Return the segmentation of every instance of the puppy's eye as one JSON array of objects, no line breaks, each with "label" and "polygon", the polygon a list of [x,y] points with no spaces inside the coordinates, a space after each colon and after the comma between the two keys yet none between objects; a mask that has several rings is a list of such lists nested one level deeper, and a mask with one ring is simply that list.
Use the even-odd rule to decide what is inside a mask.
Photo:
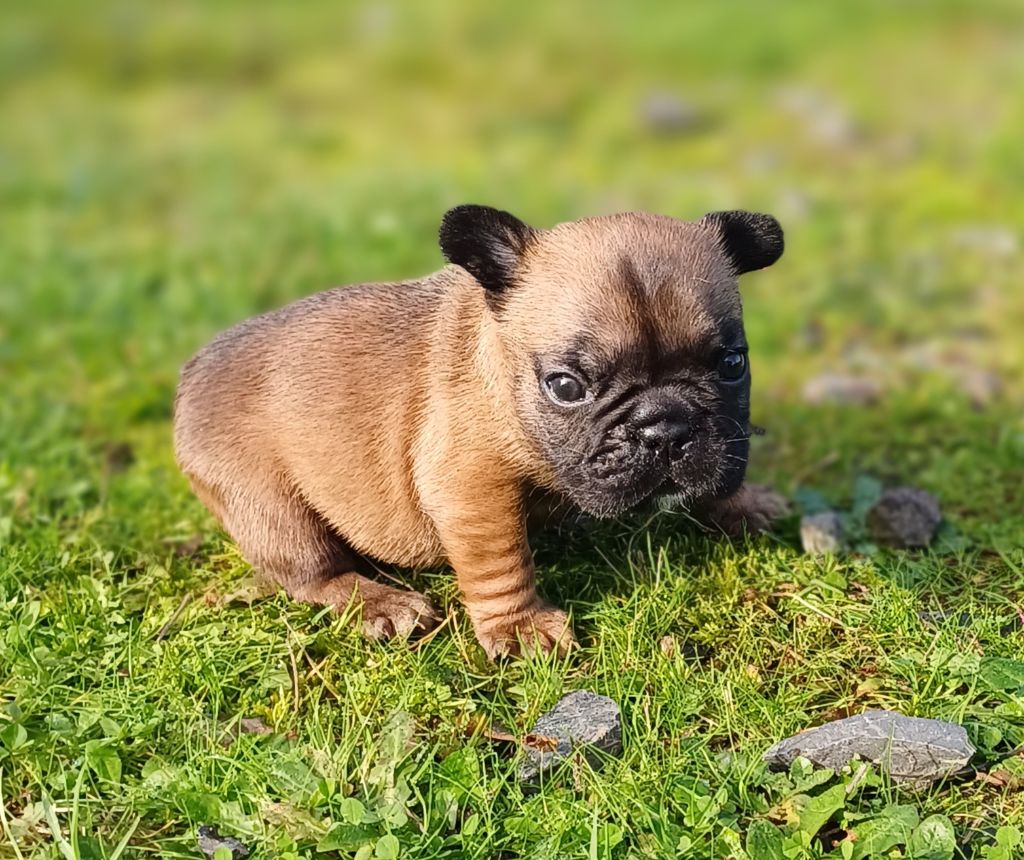
[{"label": "puppy's eye", "polygon": [[730,381],[736,381],[743,378],[747,370],[747,358],[744,352],[726,352],[719,361],[718,368],[719,375],[723,380]]},{"label": "puppy's eye", "polygon": [[574,404],[583,400],[586,395],[586,388],[582,381],[570,374],[562,372],[550,375],[544,379],[544,386],[551,399],[560,404]]}]

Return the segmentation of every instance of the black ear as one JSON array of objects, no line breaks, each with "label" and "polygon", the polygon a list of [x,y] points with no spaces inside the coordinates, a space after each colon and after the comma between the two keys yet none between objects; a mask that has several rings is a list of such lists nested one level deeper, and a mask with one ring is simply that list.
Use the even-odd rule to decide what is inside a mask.
[{"label": "black ear", "polygon": [[480,205],[462,205],[449,210],[443,218],[439,233],[440,247],[447,260],[466,269],[489,291],[500,292],[511,282],[520,259],[535,234],[533,229],[507,212]]},{"label": "black ear", "polygon": [[739,274],[768,267],[778,260],[784,249],[783,231],[777,220],[770,215],[737,210],[711,213],[704,216],[701,223],[707,223],[719,231],[722,249],[733,265],[735,272]]}]

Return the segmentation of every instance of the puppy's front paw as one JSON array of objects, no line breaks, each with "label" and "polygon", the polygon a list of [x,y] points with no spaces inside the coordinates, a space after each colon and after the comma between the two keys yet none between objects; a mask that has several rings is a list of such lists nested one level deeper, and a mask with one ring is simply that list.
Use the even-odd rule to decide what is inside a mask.
[{"label": "puppy's front paw", "polygon": [[476,637],[491,660],[501,656],[514,656],[535,653],[548,653],[555,649],[562,656],[577,644],[570,626],[569,618],[565,612],[543,604],[539,604],[530,609],[505,618],[498,618],[475,626]]},{"label": "puppy's front paw", "polygon": [[362,596],[362,624],[364,635],[374,640],[385,640],[397,637],[402,639],[431,630],[440,621],[434,606],[426,596],[417,592],[394,588],[378,584],[376,588]]},{"label": "puppy's front paw", "polygon": [[757,534],[768,530],[774,521],[786,515],[789,511],[789,503],[781,494],[769,487],[757,484],[744,484],[737,493],[712,505],[707,511],[706,518],[710,524],[731,537],[741,537],[744,533]]}]

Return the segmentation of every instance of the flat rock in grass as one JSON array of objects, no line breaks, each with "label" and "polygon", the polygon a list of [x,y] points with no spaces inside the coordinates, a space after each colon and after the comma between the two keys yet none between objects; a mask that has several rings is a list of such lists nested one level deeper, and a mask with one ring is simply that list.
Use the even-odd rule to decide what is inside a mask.
[{"label": "flat rock in grass", "polygon": [[592,754],[595,750],[607,754],[618,754],[622,749],[620,712],[616,703],[610,698],[588,691],[576,691],[565,696],[548,712],[539,718],[528,738],[525,747],[526,757],[520,768],[519,777],[522,782],[533,782],[567,758],[577,749],[582,750],[592,764],[597,765],[600,759]]},{"label": "flat rock in grass", "polygon": [[975,408],[981,410],[988,406],[999,397],[1003,389],[1003,379],[993,372],[982,368],[967,366],[954,369],[951,374],[955,382],[963,393],[968,397]]},{"label": "flat rock in grass", "polygon": [[228,723],[223,733],[218,741],[221,746],[229,747],[242,735],[255,735],[262,736],[271,735],[275,732],[258,717],[246,717],[237,722],[232,721]]},{"label": "flat rock in grass", "polygon": [[917,618],[925,624],[935,627],[940,627],[952,623],[954,627],[965,628],[969,627],[974,623],[974,619],[972,615],[966,611],[957,613],[941,610],[933,611],[923,610],[917,612]]},{"label": "flat rock in grass", "polygon": [[800,755],[818,766],[838,770],[856,758],[877,764],[887,771],[895,782],[914,787],[923,787],[964,767],[975,752],[962,726],[938,720],[910,717],[889,710],[870,710],[859,715],[832,722],[800,733],[778,743],[764,753],[764,759],[772,765],[787,767]]},{"label": "flat rock in grass", "polygon": [[979,224],[975,225],[965,225],[954,231],[951,237],[954,243],[963,248],[983,252],[995,257],[1010,258],[1017,254],[1020,249],[1020,240],[1018,232],[1011,228],[996,224],[990,225]]},{"label": "flat rock in grass", "polygon": [[792,86],[781,90],[778,95],[778,102],[780,107],[800,120],[804,123],[806,133],[815,143],[832,148],[845,149],[858,144],[863,139],[863,133],[844,106],[825,92],[800,86]]},{"label": "flat rock in grass", "polygon": [[220,835],[216,827],[207,825],[203,825],[198,828],[197,836],[198,846],[206,857],[213,858],[215,853],[218,849],[227,848],[231,853],[232,860],[243,860],[249,856],[249,849],[244,843],[233,837]]},{"label": "flat rock in grass", "polygon": [[709,124],[709,117],[694,104],[669,91],[654,91],[647,94],[639,106],[639,115],[644,125],[653,133],[663,136],[676,136],[700,131]]},{"label": "flat rock in grass", "polygon": [[899,548],[917,548],[929,546],[941,523],[942,515],[938,500],[926,491],[911,487],[896,487],[884,491],[876,503],[868,510],[866,523],[871,537],[876,543]]},{"label": "flat rock in grass", "polygon": [[800,519],[800,533],[801,543],[805,552],[812,555],[821,555],[841,552],[845,547],[844,530],[842,520],[839,514],[834,511],[826,511],[818,513],[806,515]]},{"label": "flat rock in grass", "polygon": [[109,475],[116,475],[123,472],[135,463],[135,452],[130,444],[123,442],[114,442],[107,444],[104,450],[104,470]]},{"label": "flat rock in grass", "polygon": [[828,403],[853,406],[868,406],[878,401],[882,392],[882,385],[875,379],[865,376],[841,373],[824,373],[807,381],[803,388],[803,399],[810,404],[819,405]]}]

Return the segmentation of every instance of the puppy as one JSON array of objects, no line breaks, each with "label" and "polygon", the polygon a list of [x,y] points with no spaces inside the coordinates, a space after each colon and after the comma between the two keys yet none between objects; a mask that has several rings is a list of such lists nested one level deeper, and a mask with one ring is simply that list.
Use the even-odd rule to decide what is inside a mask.
[{"label": "puppy", "polygon": [[451,265],[416,281],[335,288],[241,323],[217,337],[184,367],[176,400],[175,444],[178,461],[197,494],[235,540],[252,566],[297,599],[342,609],[359,602],[365,631],[376,638],[411,634],[437,622],[428,598],[360,575],[362,557],[400,566],[451,565],[478,641],[490,657],[535,648],[564,650],[574,643],[566,614],[539,599],[527,532],[528,500],[540,498],[600,517],[610,517],[666,493],[729,530],[763,524],[775,504],[742,487],[748,457],[750,372],[736,276],[774,263],[783,252],[783,232],[773,217],[740,211],[711,213],[692,223],[640,212],[598,217],[538,230],[497,209],[468,205],[449,210],[440,228],[440,248]]}]

